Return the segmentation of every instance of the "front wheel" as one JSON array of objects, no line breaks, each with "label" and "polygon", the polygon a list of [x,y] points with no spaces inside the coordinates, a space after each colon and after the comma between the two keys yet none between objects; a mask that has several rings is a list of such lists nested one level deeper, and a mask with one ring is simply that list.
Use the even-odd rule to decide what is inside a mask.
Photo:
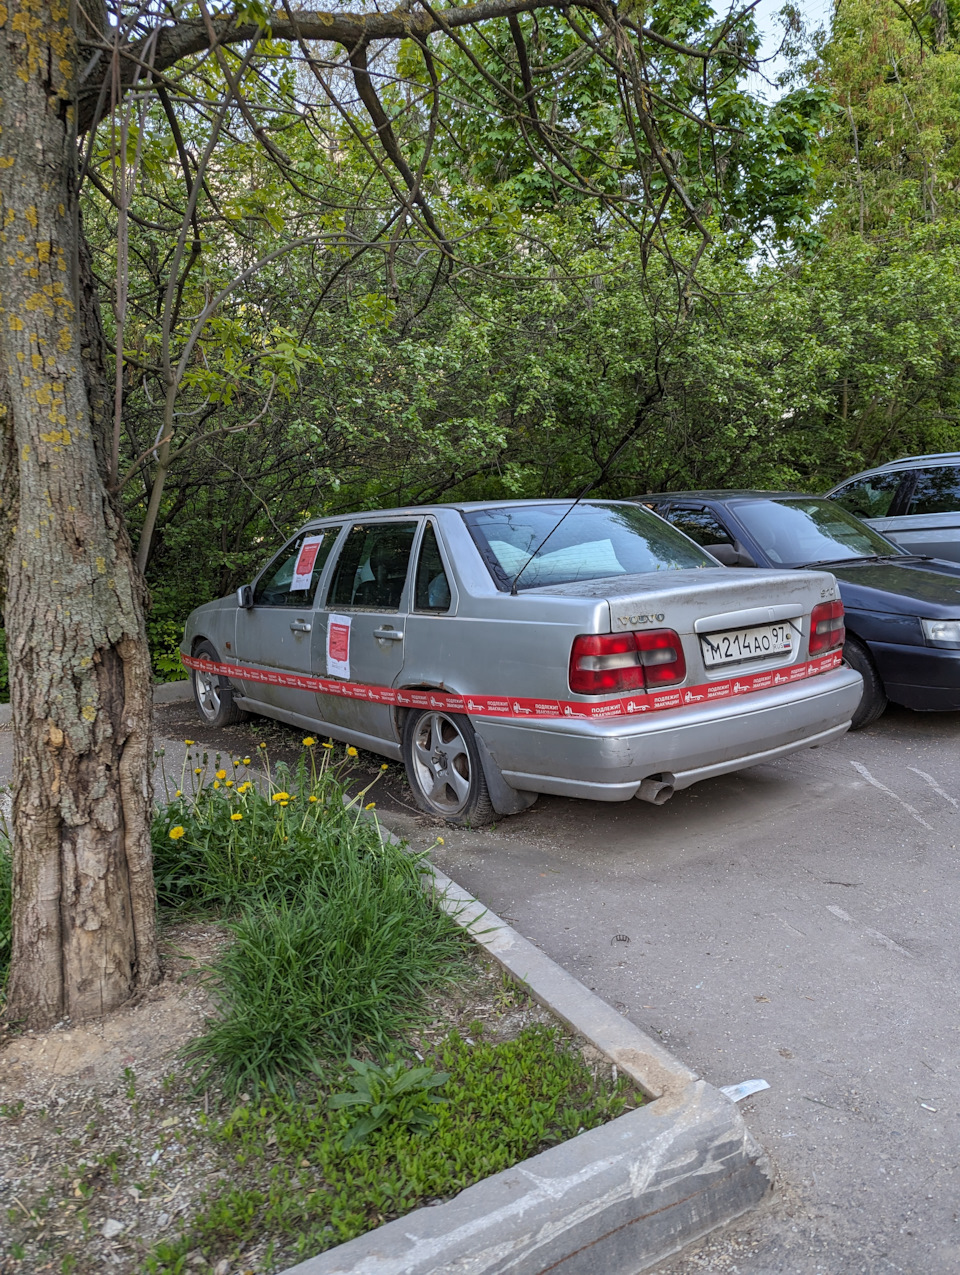
[{"label": "front wheel", "polygon": [[[233,688],[228,680],[213,672],[202,669],[191,670],[191,679],[196,708],[201,719],[210,726],[221,727],[248,720],[249,714],[235,705],[233,699]],[[201,641],[194,650],[195,658],[217,663],[221,660],[216,650],[209,641]]]},{"label": "front wheel", "polygon": [[456,825],[478,827],[493,821],[497,816],[488,794],[481,760],[472,725],[466,716],[436,711],[415,710],[408,713],[403,729],[403,756],[408,780],[419,808],[432,815],[439,816]]},{"label": "front wheel", "polygon": [[888,702],[884,687],[866,646],[856,638],[848,637],[843,646],[843,659],[846,664],[861,674],[863,681],[863,693],[859,704],[853,715],[850,730],[858,730],[871,724],[881,716],[887,706]]}]

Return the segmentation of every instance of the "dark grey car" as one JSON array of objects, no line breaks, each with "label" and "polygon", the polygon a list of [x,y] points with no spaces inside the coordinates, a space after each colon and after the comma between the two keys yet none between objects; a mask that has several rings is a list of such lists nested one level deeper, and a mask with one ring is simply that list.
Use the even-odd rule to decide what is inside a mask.
[{"label": "dark grey car", "polygon": [[960,561],[960,451],[904,458],[859,474],[835,487],[827,495],[849,511],[861,518],[911,553],[934,558]]},{"label": "dark grey car", "polygon": [[202,718],[221,725],[248,711],[269,716],[404,761],[416,802],[431,814],[474,824],[526,808],[540,792],[615,801],[638,797],[658,803],[695,782],[829,740],[846,731],[861,694],[861,676],[839,664],[844,629],[836,582],[828,572],[727,571],[692,541],[651,512],[628,502],[527,501],[404,508],[311,521],[277,553],[251,584],[190,614],[182,647]]}]

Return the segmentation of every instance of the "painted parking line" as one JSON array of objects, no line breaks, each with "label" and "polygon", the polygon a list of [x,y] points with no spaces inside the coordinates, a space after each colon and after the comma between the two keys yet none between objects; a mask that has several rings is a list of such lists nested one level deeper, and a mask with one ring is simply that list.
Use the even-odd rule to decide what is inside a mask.
[{"label": "painted parking line", "polygon": [[890,937],[877,930],[867,926],[863,926],[837,905],[829,905],[826,910],[843,922],[858,926],[868,936],[893,951],[913,959],[913,954]]},{"label": "painted parking line", "polygon": [[960,802],[943,790],[932,776],[916,767],[911,766],[907,768],[920,776],[932,789],[946,801],[956,808],[960,808]]},{"label": "painted parking line", "polygon": [[924,820],[917,809],[873,776],[865,766],[858,762],[851,760],[850,764],[872,785],[880,791],[892,798],[918,822],[930,831],[934,830],[932,826]]}]

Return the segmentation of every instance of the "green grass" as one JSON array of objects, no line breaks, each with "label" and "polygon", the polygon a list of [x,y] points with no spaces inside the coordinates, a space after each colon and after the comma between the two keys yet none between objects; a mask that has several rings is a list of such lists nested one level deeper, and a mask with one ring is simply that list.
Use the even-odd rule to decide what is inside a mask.
[{"label": "green grass", "polygon": [[[357,1111],[331,1103],[331,1093],[356,1084],[346,1074],[334,1077],[308,1101],[279,1098],[240,1106],[211,1131],[229,1162],[223,1188],[208,1197],[178,1240],[157,1245],[144,1264],[149,1275],[179,1275],[185,1254],[198,1249],[210,1265],[225,1257],[233,1263],[254,1244],[267,1243],[277,1268],[332,1247],[423,1204],[451,1196],[483,1178],[622,1113],[631,1099],[626,1085],[600,1082],[585,1065],[580,1054],[558,1029],[535,1024],[510,1042],[494,1043],[482,1039],[482,1024],[471,1024],[472,1043],[454,1031],[427,1061],[450,1075],[434,1092],[448,1101],[431,1107],[436,1118],[427,1129],[418,1129],[402,1111],[352,1146],[350,1135]],[[257,1269],[271,1269],[267,1259]]]},{"label": "green grass", "polygon": [[217,1010],[204,1035],[191,1043],[187,1054],[199,1086],[215,1079],[231,1096],[247,1088],[275,1091],[319,1066],[320,1057],[345,1058],[361,1043],[384,1047],[418,1019],[424,992],[456,974],[468,945],[457,925],[434,907],[420,885],[424,859],[382,840],[376,823],[361,816],[367,789],[347,801],[332,750],[311,745],[295,771],[268,771],[263,789],[251,781],[242,757],[222,765],[200,754],[188,757],[178,794],[157,812],[153,826],[154,868],[161,907],[180,913],[226,917],[231,943],[209,972]]},{"label": "green grass", "polygon": [[[380,838],[376,825],[360,816],[367,788],[344,804],[345,787],[332,749],[322,745],[318,762],[314,743],[292,773],[283,763],[272,772],[262,749],[252,758],[222,758],[200,751],[188,751],[176,789],[164,778],[167,800],[156,811],[152,828],[155,882],[161,909],[199,916],[231,916],[243,905],[264,898],[293,898],[309,881],[318,882],[318,870],[335,863],[345,850],[360,854],[380,851]],[[261,756],[267,773],[256,783]]]}]

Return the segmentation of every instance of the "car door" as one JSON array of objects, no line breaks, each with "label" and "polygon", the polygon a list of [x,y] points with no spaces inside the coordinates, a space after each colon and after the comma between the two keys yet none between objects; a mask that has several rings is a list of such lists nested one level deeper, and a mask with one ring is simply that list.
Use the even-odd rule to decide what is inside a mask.
[{"label": "car door", "polygon": [[903,511],[895,516],[872,521],[872,525],[888,535],[909,552],[939,558],[960,561],[960,465],[936,465],[912,471],[910,486],[903,495]]},{"label": "car door", "polygon": [[[409,608],[409,582],[411,553],[421,520],[408,518],[382,519],[357,520],[348,527],[331,570],[324,606],[316,611],[315,664],[317,675],[362,686],[393,687],[399,679],[404,661],[405,622]],[[314,713],[355,742],[397,742],[392,706],[324,692],[318,696]]]},{"label": "car door", "polygon": [[316,717],[315,692],[280,682],[280,678],[312,673],[312,635],[314,627],[314,596],[325,565],[341,528],[334,526],[302,531],[278,553],[261,573],[253,587],[253,607],[237,610],[236,649],[237,662],[276,676],[277,682],[243,681],[243,694],[247,698],[283,712]]}]

